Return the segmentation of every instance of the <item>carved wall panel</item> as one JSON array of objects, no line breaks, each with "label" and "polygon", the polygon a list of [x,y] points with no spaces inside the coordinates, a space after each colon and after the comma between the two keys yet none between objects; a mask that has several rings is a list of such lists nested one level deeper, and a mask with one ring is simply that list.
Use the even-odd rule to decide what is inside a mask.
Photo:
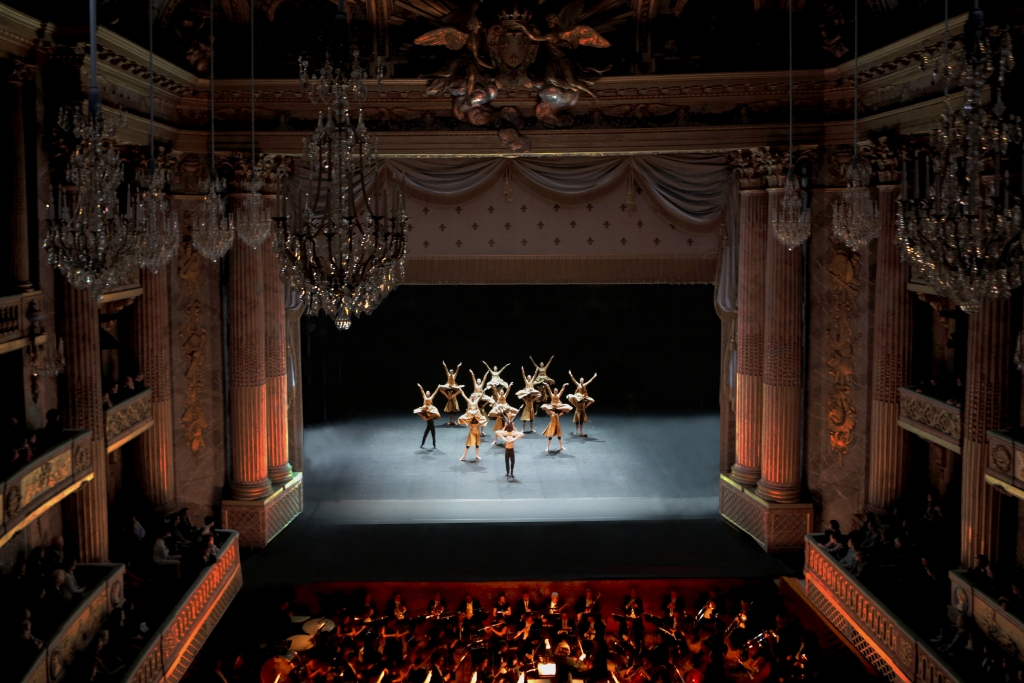
[{"label": "carved wall panel", "polygon": [[833,300],[833,308],[831,324],[825,331],[824,359],[833,383],[826,400],[830,447],[839,467],[843,467],[843,459],[849,450],[858,415],[850,395],[852,390],[852,379],[856,364],[854,345],[860,337],[851,327],[851,315],[859,310],[857,300],[861,284],[859,277],[861,256],[833,239],[831,243],[832,255],[828,268]]}]

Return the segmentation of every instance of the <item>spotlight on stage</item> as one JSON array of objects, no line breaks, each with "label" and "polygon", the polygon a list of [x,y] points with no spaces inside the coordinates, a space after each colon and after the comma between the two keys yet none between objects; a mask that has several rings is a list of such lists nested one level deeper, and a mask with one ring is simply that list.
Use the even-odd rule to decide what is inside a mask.
[{"label": "spotlight on stage", "polygon": [[538,675],[542,678],[550,678],[556,675],[557,664],[553,662],[548,662],[538,664]]}]

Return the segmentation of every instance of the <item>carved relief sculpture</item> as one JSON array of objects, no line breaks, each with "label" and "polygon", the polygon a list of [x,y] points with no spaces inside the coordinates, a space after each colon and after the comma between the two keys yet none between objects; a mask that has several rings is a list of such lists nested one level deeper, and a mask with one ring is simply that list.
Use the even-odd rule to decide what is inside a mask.
[{"label": "carved relief sculpture", "polygon": [[856,359],[853,347],[860,335],[854,334],[851,325],[851,314],[858,310],[860,255],[835,240],[831,240],[832,254],[828,268],[834,307],[831,324],[826,330],[825,359],[832,381],[827,398],[828,422],[830,449],[837,457],[839,467],[842,467],[843,459],[852,443],[857,414],[850,397],[852,380]]},{"label": "carved relief sculpture", "polygon": [[[569,58],[567,51],[580,47],[606,48],[611,44],[592,28],[577,23],[583,11],[583,0],[574,0],[559,13],[546,16],[549,31],[545,32],[531,23],[532,15],[529,11],[504,10],[499,13],[499,22],[487,28],[475,15],[475,4],[459,26],[435,29],[414,40],[417,45],[444,46],[460,54],[435,74],[427,89],[428,96],[447,92],[453,97],[453,113],[460,120],[480,127],[497,127],[501,141],[514,152],[530,151],[530,140],[519,132],[523,125],[522,117],[514,107],[495,108],[491,104],[501,90],[525,89],[536,92],[535,116],[544,125],[558,127],[571,124],[571,117],[565,112],[577,104],[582,93],[596,99],[591,87],[606,69],[581,66]],[[527,71],[535,62],[543,44],[543,76],[535,77]],[[485,44],[492,62],[486,61],[479,53]]]},{"label": "carved relief sculpture", "polygon": [[201,324],[202,304],[198,297],[202,272],[202,259],[192,246],[191,238],[187,236],[182,239],[179,255],[178,275],[183,280],[179,303],[186,316],[179,329],[182,355],[185,362],[186,387],[185,396],[185,410],[181,418],[189,447],[195,458],[199,452],[206,445],[203,436],[208,424],[202,399],[202,391],[204,387],[207,332]]}]

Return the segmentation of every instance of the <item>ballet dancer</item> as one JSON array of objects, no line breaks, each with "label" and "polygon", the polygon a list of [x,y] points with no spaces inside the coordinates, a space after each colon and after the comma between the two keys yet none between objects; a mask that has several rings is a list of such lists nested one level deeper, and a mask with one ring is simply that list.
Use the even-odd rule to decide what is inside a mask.
[{"label": "ballet dancer", "polygon": [[576,392],[568,396],[568,402],[576,409],[573,417],[574,427],[574,432],[578,429],[579,436],[584,437],[587,435],[583,433],[583,424],[588,421],[587,414],[587,408],[596,401],[589,396],[587,387],[597,376],[596,372],[591,379],[585,382],[582,382],[574,378],[570,370],[569,375],[572,382],[576,384]]},{"label": "ballet dancer", "polygon": [[440,389],[440,387],[431,394],[428,395],[421,385],[417,384],[421,392],[423,404],[413,412],[426,422],[426,427],[422,439],[420,449],[424,448],[426,438],[429,432],[432,439],[432,448],[436,449],[436,436],[434,420],[440,418],[440,414],[438,410],[432,403],[434,398]]},{"label": "ballet dancer", "polygon": [[504,451],[505,457],[506,477],[514,479],[515,454],[514,447],[515,441],[524,436],[523,432],[516,429],[513,418],[508,420],[506,428],[497,434],[504,440]]},{"label": "ballet dancer", "polygon": [[549,415],[550,421],[548,425],[542,433],[548,440],[545,452],[550,452],[551,439],[557,436],[559,444],[559,451],[565,450],[562,441],[562,432],[560,424],[560,415],[566,413],[573,409],[568,404],[561,402],[561,396],[568,385],[566,382],[557,392],[552,390],[550,403],[546,403],[540,407]]},{"label": "ballet dancer", "polygon": [[454,371],[449,370],[444,360],[443,363],[446,375],[446,382],[442,385],[438,385],[442,393],[448,401],[443,411],[448,414],[448,426],[458,426],[456,418],[460,408],[458,397],[464,385],[457,384],[457,375],[461,366],[461,361],[457,366]]},{"label": "ballet dancer", "polygon": [[473,393],[467,400],[467,408],[465,413],[459,417],[459,423],[468,426],[470,431],[467,439],[465,449],[459,461],[464,461],[468,452],[471,447],[475,447],[475,461],[480,461],[479,450],[481,442],[481,431],[487,423],[487,417],[483,415],[479,408],[479,401],[483,398],[488,398],[482,394]]},{"label": "ballet dancer", "polygon": [[534,380],[534,384],[540,384],[541,399],[544,403],[550,400],[551,390],[554,384],[554,380],[546,374],[553,360],[554,355],[544,364],[538,364],[530,355],[530,361],[535,365]]},{"label": "ballet dancer", "polygon": [[491,389],[495,386],[500,386],[508,389],[508,383],[503,380],[499,375],[510,365],[508,364],[499,369],[497,365],[491,366],[484,360],[485,367],[491,376],[490,382],[487,382],[486,388]]},{"label": "ballet dancer", "polygon": [[497,445],[498,432],[505,429],[506,415],[512,410],[519,411],[511,408],[507,401],[507,396],[511,389],[511,384],[503,388],[497,385],[491,385],[492,391],[494,398],[494,404],[488,413],[488,417],[495,418],[494,435],[494,439],[491,446]]},{"label": "ballet dancer", "polygon": [[527,375],[524,368],[521,365],[521,370],[524,382],[525,388],[516,392],[516,396],[523,401],[522,417],[525,434],[526,422],[530,422],[530,429],[529,433],[535,433],[535,422],[536,410],[534,405],[536,400],[541,397],[541,392],[535,388],[536,379],[536,375]]}]

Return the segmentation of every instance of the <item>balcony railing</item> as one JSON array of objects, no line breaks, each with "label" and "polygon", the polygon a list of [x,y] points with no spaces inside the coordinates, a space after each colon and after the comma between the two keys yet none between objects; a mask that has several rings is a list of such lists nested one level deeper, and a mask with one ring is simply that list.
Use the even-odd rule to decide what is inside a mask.
[{"label": "balcony railing", "polygon": [[899,426],[927,440],[957,453],[961,453],[962,435],[962,408],[926,394],[917,392],[914,387],[900,387],[900,405]]},{"label": "balcony railing", "polygon": [[856,579],[842,569],[832,556],[819,544],[817,536],[809,535],[805,537],[805,588],[807,596],[817,608],[875,667],[887,680],[920,683],[963,683],[963,679],[937,655],[926,641],[921,639]]},{"label": "balcony railing", "polygon": [[218,561],[201,572],[189,590],[173,609],[158,631],[153,634],[123,678],[123,683],[177,683],[181,678],[241,587],[242,581],[238,536],[236,531],[217,531],[217,541],[223,540]]},{"label": "balcony railing", "polygon": [[956,613],[971,617],[982,632],[1016,658],[1024,660],[1024,620],[1002,608],[997,599],[980,587],[974,585],[968,577],[967,572],[957,570],[948,572],[951,582],[951,593],[950,610]]},{"label": "balcony railing", "polygon": [[121,447],[151,427],[153,423],[152,406],[152,389],[145,389],[106,410],[105,411],[105,426],[106,448],[108,453]]},{"label": "balcony railing", "polygon": [[63,432],[65,438],[7,477],[0,485],[3,503],[0,507],[0,547],[15,534],[93,477],[93,465],[90,445],[91,431],[68,431]]},{"label": "balcony railing", "polygon": [[[40,291],[35,291],[0,298],[0,354],[24,348],[31,343],[31,323],[27,315],[29,307],[42,296]],[[41,344],[45,342],[45,335],[35,335],[36,344]]]},{"label": "balcony railing", "polygon": [[75,575],[84,585],[89,586],[77,608],[62,622],[59,629],[49,639],[37,658],[21,678],[22,683],[55,683],[61,681],[75,657],[88,647],[111,612],[124,601],[123,578],[126,567],[122,564],[80,564]]},{"label": "balcony railing", "polygon": [[999,488],[1006,492],[1019,498],[1024,498],[1024,429],[1018,429],[1008,430],[988,430],[988,457],[986,465],[986,481],[990,484]]}]

